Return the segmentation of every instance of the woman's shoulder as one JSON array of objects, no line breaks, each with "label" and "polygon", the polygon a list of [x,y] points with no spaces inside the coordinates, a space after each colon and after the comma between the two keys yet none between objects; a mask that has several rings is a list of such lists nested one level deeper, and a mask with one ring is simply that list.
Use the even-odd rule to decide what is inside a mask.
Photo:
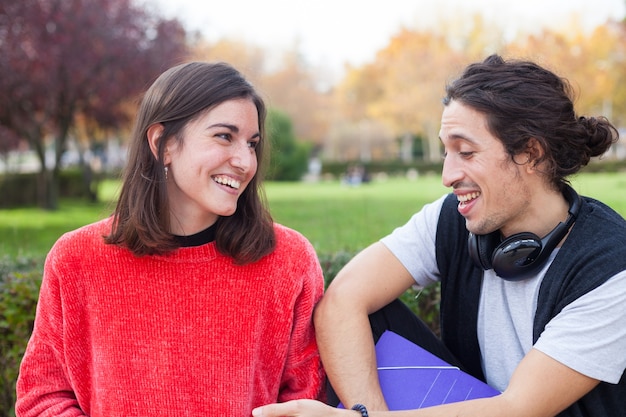
[{"label": "woman's shoulder", "polygon": [[301,232],[281,224],[275,223],[274,228],[276,239],[276,246],[275,253],[280,254],[297,253],[297,256],[302,256],[306,255],[316,257],[316,253],[312,244]]},{"label": "woman's shoulder", "polygon": [[296,230],[286,226],[278,223],[274,223],[274,230],[277,240],[281,240],[286,241],[290,243],[295,243],[310,244],[309,240],[300,232]]},{"label": "woman's shoulder", "polygon": [[55,243],[52,249],[54,251],[81,250],[98,247],[100,243],[104,245],[104,236],[110,233],[112,218],[106,218],[93,223],[88,224],[63,234],[59,238]]},{"label": "woman's shoulder", "polygon": [[287,281],[281,285],[285,288],[293,288],[293,285],[301,285],[307,283],[306,285],[316,289],[315,291],[323,291],[324,282],[322,269],[315,249],[312,244],[301,232],[280,224],[274,224],[274,228],[276,237],[276,246],[274,251],[262,261],[266,266],[270,265],[278,279]]}]

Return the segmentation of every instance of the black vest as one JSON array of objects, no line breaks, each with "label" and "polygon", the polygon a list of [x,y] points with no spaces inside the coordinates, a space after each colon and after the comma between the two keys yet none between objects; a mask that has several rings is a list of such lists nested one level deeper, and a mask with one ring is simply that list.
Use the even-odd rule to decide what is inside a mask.
[{"label": "black vest", "polygon": [[[609,207],[593,199],[583,198],[580,213],[569,235],[547,272],[540,286],[533,329],[533,343],[537,340],[548,322],[572,301],[601,285],[612,276],[626,269],[626,221]],[[468,232],[465,226],[465,219],[457,212],[457,197],[450,193],[444,202],[438,223],[436,241],[436,257],[441,276],[441,337],[445,344],[463,364],[468,372],[484,381],[477,335],[477,320],[483,270],[473,264],[468,254],[467,244]],[[626,379],[624,373],[618,384],[601,383],[589,393],[557,416],[561,417],[607,417],[626,416]]]}]

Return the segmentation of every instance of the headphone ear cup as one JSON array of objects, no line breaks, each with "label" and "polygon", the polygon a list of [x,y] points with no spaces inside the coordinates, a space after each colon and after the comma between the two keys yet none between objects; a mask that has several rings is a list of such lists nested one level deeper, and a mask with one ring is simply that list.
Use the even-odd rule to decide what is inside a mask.
[{"label": "headphone ear cup", "polygon": [[500,242],[500,233],[497,231],[486,235],[476,235],[470,232],[468,239],[468,249],[470,256],[476,265],[484,270],[492,269],[492,254]]},{"label": "headphone ear cup", "polygon": [[468,238],[468,251],[471,258],[477,266],[487,270],[493,268],[495,273],[501,278],[512,281],[517,281],[525,279],[539,270],[559,243],[566,235],[576,220],[583,201],[573,188],[566,186],[564,194],[570,205],[567,220],[558,224],[555,228],[542,239],[530,232],[524,232],[513,235],[502,241],[500,232],[496,231],[486,235],[475,235],[470,232]]},{"label": "headphone ear cup", "polygon": [[538,258],[542,252],[542,240],[536,235],[530,232],[523,232],[511,236],[501,242],[494,250],[492,257],[492,266],[496,274],[500,277],[509,280],[521,280],[531,272],[535,270],[537,266],[541,266],[542,261]]}]

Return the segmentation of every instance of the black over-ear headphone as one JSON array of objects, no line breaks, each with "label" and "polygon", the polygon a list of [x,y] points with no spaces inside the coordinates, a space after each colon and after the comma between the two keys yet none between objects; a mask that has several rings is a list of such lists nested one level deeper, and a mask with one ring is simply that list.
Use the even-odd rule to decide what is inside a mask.
[{"label": "black over-ear headphone", "polygon": [[542,239],[530,232],[524,232],[512,235],[502,241],[499,230],[486,235],[475,235],[470,232],[468,240],[469,253],[476,265],[486,270],[493,268],[496,274],[503,279],[514,281],[526,279],[539,270],[557,245],[565,236],[575,221],[580,209],[580,197],[572,187],[566,185],[565,196],[570,205],[568,218],[565,222],[561,222],[549,233]]}]

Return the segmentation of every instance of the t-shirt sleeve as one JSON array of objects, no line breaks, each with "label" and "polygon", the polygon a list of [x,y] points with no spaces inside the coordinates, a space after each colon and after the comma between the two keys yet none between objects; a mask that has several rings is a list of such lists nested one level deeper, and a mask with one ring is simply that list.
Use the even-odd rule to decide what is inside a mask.
[{"label": "t-shirt sleeve", "polygon": [[390,234],[382,238],[381,242],[393,253],[410,273],[418,286],[426,286],[439,281],[439,273],[436,260],[436,250],[435,246],[437,225],[443,203],[446,196],[444,195],[439,199],[426,205],[418,212],[414,214],[406,224],[397,228]]},{"label": "t-shirt sleeve", "polygon": [[618,383],[626,367],[626,325],[626,271],[622,271],[597,288],[589,292],[568,305],[546,325],[545,329],[533,347],[567,366],[589,377],[613,384]]}]

